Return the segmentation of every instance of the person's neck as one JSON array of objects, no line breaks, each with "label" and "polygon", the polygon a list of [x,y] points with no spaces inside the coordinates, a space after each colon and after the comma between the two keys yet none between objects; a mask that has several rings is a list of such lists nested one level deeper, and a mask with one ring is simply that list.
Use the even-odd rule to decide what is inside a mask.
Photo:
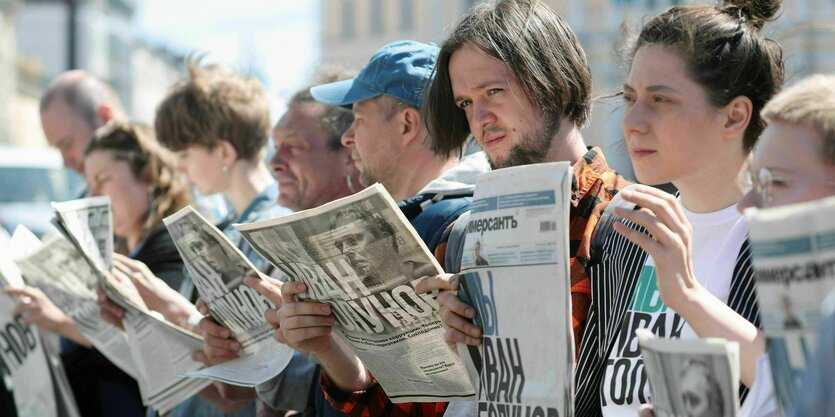
[{"label": "person's neck", "polygon": [[554,162],[567,161],[572,165],[581,159],[587,150],[584,140],[576,124],[565,117],[561,121],[561,127],[552,139],[550,151],[543,162]]},{"label": "person's neck", "polygon": [[424,188],[431,182],[456,166],[460,162],[459,158],[455,157],[446,158],[438,156],[428,149],[423,148],[418,150],[405,152],[406,157],[402,158],[396,181],[387,181],[386,187],[394,199],[398,201],[414,196]]},{"label": "person's neck", "polygon": [[710,213],[726,208],[737,203],[743,194],[740,178],[745,156],[737,155],[733,152],[727,152],[725,157],[721,157],[699,171],[678,180],[673,181],[673,185],[679,190],[682,204],[689,211],[699,213]]},{"label": "person's neck", "polygon": [[269,170],[259,157],[256,162],[246,161],[240,160],[235,163],[229,173],[230,179],[228,188],[224,191],[224,195],[234,209],[236,213],[241,214],[252,202],[259,194],[275,182]]}]

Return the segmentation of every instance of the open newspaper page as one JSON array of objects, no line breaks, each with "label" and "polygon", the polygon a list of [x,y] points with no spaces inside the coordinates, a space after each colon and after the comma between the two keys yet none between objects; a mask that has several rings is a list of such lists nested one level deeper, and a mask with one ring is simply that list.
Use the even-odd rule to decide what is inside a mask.
[{"label": "open newspaper page", "polygon": [[259,253],[293,280],[304,282],[309,289],[300,299],[323,302],[331,305],[336,319],[335,329],[369,369],[393,402],[438,401],[473,397],[474,391],[461,360],[445,345],[436,296],[415,294],[414,287],[421,277],[439,274],[441,268],[383,187],[377,183],[360,193],[305,211],[262,222],[235,226]]},{"label": "open newspaper page", "polygon": [[52,206],[56,210],[58,221],[62,229],[69,233],[72,237],[76,238],[81,249],[96,265],[99,269],[107,271],[112,267],[113,239],[112,217],[109,196],[100,196],[62,202],[53,202]]},{"label": "open newspaper page", "polygon": [[[14,316],[16,301],[0,292],[0,374],[7,389],[13,393],[17,414],[21,416],[48,417],[59,415],[59,407],[53,388],[50,366],[43,342],[36,327],[24,324],[19,316]],[[9,242],[5,236],[0,239],[0,287],[22,287],[23,281],[20,272],[9,257]]]},{"label": "open newspaper page", "polygon": [[129,375],[136,377],[136,366],[131,358],[128,340],[124,333],[112,325],[102,320],[99,314],[95,291],[96,273],[71,243],[61,237],[53,236],[26,257],[16,260],[27,282],[31,285],[40,289],[59,309],[72,318],[81,333],[109,360]]},{"label": "open newspaper page", "polygon": [[739,350],[738,343],[717,339],[700,339],[690,340],[657,338],[647,329],[636,330],[651,389],[654,417],[700,416],[723,417],[739,417]]},{"label": "open newspaper page", "polygon": [[478,414],[484,416],[509,415],[573,416],[573,360],[574,352],[569,285],[568,212],[570,199],[571,169],[569,163],[549,163],[502,169],[479,175],[467,228],[458,297],[474,307],[476,313],[475,322],[483,331],[482,343],[478,346],[458,345],[458,351],[468,368],[471,379],[478,388]]},{"label": "open newspaper page", "polygon": [[264,314],[267,309],[276,307],[271,302],[242,282],[247,275],[261,277],[254,265],[228,240],[225,235],[190,206],[163,220],[176,245],[202,300],[206,303],[213,318],[230,329],[233,336],[242,346],[241,358],[194,372],[188,375],[210,378],[237,385],[252,386],[265,382],[280,373],[289,362],[293,354],[292,348],[278,342],[272,337],[275,331],[265,319]]},{"label": "open newspaper page", "polygon": [[81,255],[77,260],[88,264],[107,295],[112,301],[126,310],[123,320],[129,347],[130,357],[137,368],[132,375],[137,379],[144,403],[164,414],[180,402],[194,395],[210,384],[209,380],[184,378],[183,374],[204,368],[203,364],[191,359],[191,352],[202,349],[202,338],[167,321],[134,302],[109,280],[108,273],[112,265],[113,239],[112,218],[109,197],[95,197],[53,204],[61,227]]},{"label": "open newspaper page", "polygon": [[835,287],[835,197],[808,203],[760,210],[754,209],[745,210],[745,218],[750,230],[751,244],[763,328],[766,334],[767,346],[776,395],[784,415],[791,415],[791,404],[795,403],[800,380],[814,349],[820,315],[820,308],[826,295]]}]

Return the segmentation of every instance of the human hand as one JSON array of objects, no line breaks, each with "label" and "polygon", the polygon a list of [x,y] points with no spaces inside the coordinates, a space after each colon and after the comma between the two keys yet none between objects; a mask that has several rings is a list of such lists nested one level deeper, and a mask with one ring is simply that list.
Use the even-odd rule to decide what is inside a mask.
[{"label": "human hand", "polygon": [[263,287],[254,282],[252,278],[247,278],[246,283],[280,307],[278,310],[270,309],[265,312],[265,318],[276,330],[274,338],[278,341],[287,345],[304,354],[329,352],[334,346],[335,338],[332,332],[335,318],[329,305],[317,302],[302,302],[297,300],[297,296],[308,289],[304,283],[296,281],[287,283],[281,286],[279,291],[262,291]]},{"label": "human hand", "polygon": [[661,190],[646,186],[640,186],[632,190],[621,191],[624,200],[637,204],[641,208],[637,210],[628,210],[620,207],[615,209],[615,214],[646,229],[648,234],[634,230],[619,222],[614,225],[615,230],[643,249],[653,260],[655,264],[659,292],[665,304],[681,313],[696,292],[700,291],[701,287],[696,279],[692,262],[692,242],[693,228],[685,216],[681,207],[674,196]]},{"label": "human hand", "polygon": [[432,277],[426,277],[415,286],[415,290],[418,294],[441,290],[437,297],[439,305],[439,312],[447,329],[445,333],[445,340],[455,350],[455,343],[465,343],[471,345],[477,345],[481,344],[482,331],[479,327],[473,324],[472,320],[475,316],[475,310],[458,298],[459,275],[447,274],[442,274]]},{"label": "human hand", "polygon": [[120,254],[113,253],[113,274],[126,279],[132,283],[135,290],[148,308],[155,311],[160,311],[164,310],[164,306],[170,302],[169,292],[172,290],[151,272],[145,263],[130,258]]},{"label": "human hand", "polygon": [[18,297],[20,302],[15,308],[13,312],[13,316],[21,315],[21,322],[26,325],[35,325],[43,330],[58,333],[63,335],[73,324],[73,320],[56,306],[49,299],[40,289],[26,286],[17,288],[7,287],[2,290],[8,295]]},{"label": "human hand", "polygon": [[240,343],[233,338],[231,332],[227,327],[217,323],[213,318],[207,315],[198,323],[198,327],[204,339],[204,346],[203,351],[195,351],[192,355],[193,359],[211,366],[229,361],[237,358],[241,347]]},{"label": "human hand", "polygon": [[641,417],[654,417],[654,413],[652,404],[641,404],[639,408],[639,411],[638,416]]},{"label": "human hand", "polygon": [[98,295],[97,299],[97,303],[99,307],[99,313],[103,320],[121,329],[124,329],[122,319],[125,313],[125,310],[109,299],[100,286],[96,285],[96,290]]}]

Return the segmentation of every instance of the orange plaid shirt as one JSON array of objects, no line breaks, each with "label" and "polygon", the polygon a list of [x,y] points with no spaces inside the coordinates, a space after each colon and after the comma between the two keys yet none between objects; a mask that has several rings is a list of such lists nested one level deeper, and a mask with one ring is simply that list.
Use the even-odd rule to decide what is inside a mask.
[{"label": "orange plaid shirt", "polygon": [[[569,235],[570,251],[573,255],[570,259],[570,271],[573,327],[575,344],[575,352],[579,352],[581,338],[591,302],[591,288],[589,274],[587,268],[591,259],[590,245],[593,234],[606,205],[619,190],[630,184],[629,180],[624,179],[608,166],[600,148],[595,147],[589,149],[587,153],[572,166],[574,173],[572,184],[571,206],[569,213]],[[342,391],[322,371],[321,384],[327,398],[336,409],[354,417],[371,417],[382,416],[405,417],[442,417],[449,403],[411,403],[393,404],[380,386],[376,382],[366,390],[351,393]],[[446,238],[435,251],[435,256],[443,264],[446,247]],[[460,263],[455,269],[460,269]]]}]

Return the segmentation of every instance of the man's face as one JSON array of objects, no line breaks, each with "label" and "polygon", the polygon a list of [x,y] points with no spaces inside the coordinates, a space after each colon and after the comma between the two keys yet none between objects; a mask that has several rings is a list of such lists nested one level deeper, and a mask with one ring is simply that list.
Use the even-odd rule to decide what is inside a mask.
[{"label": "man's face", "polygon": [[[376,182],[385,183],[397,177],[392,173],[396,172],[397,162],[400,158],[402,150],[399,132],[398,112],[393,115],[389,114],[390,109],[386,102],[390,100],[386,96],[379,97],[354,103],[353,107],[354,121],[351,127],[342,136],[342,144],[351,150],[351,156],[355,165],[360,172],[360,181],[363,186],[368,186]],[[392,189],[390,185],[386,187]]]},{"label": "man's face", "polygon": [[336,234],[334,241],[335,247],[344,255],[348,258],[348,262],[359,276],[366,276],[372,274],[373,270],[369,259],[366,255],[366,247],[375,241],[373,235],[368,229],[361,227],[354,223],[350,223],[340,227]]},{"label": "man's face", "polygon": [[190,247],[194,256],[206,262],[210,267],[216,271],[222,271],[219,255],[222,255],[222,251],[214,247],[220,245],[210,245],[200,239],[192,243]]},{"label": "man's face", "polygon": [[547,120],[529,99],[516,78],[505,64],[486,54],[470,44],[466,44],[451,55],[448,68],[450,76],[455,104],[465,112],[472,133],[489,157],[494,168],[498,168],[542,162],[546,160],[551,149],[553,138],[559,127],[557,116]]},{"label": "man's face", "polygon": [[84,159],[83,152],[90,140],[95,129],[73,111],[62,98],[55,98],[41,113],[41,122],[43,130],[49,145],[58,149],[61,153],[64,165],[83,175],[84,172]]},{"label": "man's face", "polygon": [[353,169],[347,149],[332,150],[327,142],[327,134],[318,121],[325,106],[317,104],[292,105],[278,122],[273,131],[275,154],[269,163],[279,185],[278,203],[295,211],[312,208],[350,194],[345,178]]}]

